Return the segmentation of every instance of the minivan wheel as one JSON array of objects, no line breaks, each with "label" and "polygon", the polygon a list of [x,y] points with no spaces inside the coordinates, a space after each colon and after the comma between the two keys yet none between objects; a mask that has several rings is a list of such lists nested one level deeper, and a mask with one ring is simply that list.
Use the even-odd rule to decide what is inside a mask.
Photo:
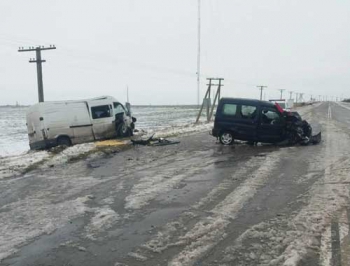
[{"label": "minivan wheel", "polygon": [[226,145],[231,145],[234,141],[234,140],[233,136],[231,132],[224,132],[220,135],[219,139],[221,143],[221,144]]},{"label": "minivan wheel", "polygon": [[61,136],[63,137],[59,137],[57,140],[57,145],[60,146],[71,146],[71,141],[69,137],[67,137]]}]

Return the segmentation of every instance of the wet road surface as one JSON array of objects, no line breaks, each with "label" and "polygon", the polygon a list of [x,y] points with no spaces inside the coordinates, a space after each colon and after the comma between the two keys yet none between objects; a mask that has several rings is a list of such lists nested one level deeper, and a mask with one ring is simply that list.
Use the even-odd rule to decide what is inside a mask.
[{"label": "wet road surface", "polygon": [[179,145],[159,147],[137,146],[107,158],[76,162],[65,167],[32,172],[22,177],[0,181],[0,253],[1,265],[129,265],[332,265],[350,265],[349,202],[350,104],[322,103],[304,113],[303,118],[321,123],[323,141],[319,145],[303,147],[252,146],[241,144],[222,146],[206,132],[182,137]]}]

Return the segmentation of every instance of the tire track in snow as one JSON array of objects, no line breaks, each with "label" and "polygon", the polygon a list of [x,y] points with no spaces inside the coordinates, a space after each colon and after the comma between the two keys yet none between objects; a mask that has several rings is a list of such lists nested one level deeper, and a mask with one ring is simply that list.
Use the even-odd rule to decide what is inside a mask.
[{"label": "tire track in snow", "polygon": [[[168,192],[186,178],[200,173],[206,167],[214,163],[217,159],[212,157],[206,152],[198,152],[194,158],[189,153],[188,157],[183,160],[180,169],[177,164],[176,167],[167,167],[162,169],[156,168],[156,170],[146,171],[144,172],[145,176],[141,178],[138,183],[133,186],[129,195],[125,199],[125,208],[134,210],[139,209],[147,205],[159,195]],[[180,172],[180,175],[175,173]]]},{"label": "tire track in snow", "polygon": [[168,223],[158,232],[156,237],[145,243],[142,247],[148,251],[155,253],[160,253],[171,247],[176,246],[180,243],[176,236],[179,234],[184,234],[188,230],[185,226],[191,224],[199,219],[198,215],[195,213],[208,213],[209,206],[215,206],[223,196],[228,195],[233,188],[237,186],[237,183],[242,181],[249,174],[255,170],[248,166],[263,162],[264,158],[260,157],[258,158],[254,157],[244,162],[240,163],[235,171],[231,176],[220,183],[214,188],[203,198],[189,208],[189,211],[183,213],[177,220]]},{"label": "tire track in snow", "polygon": [[[224,253],[225,255],[221,262],[224,263],[241,262],[245,260],[249,265],[276,265],[295,266],[315,255],[320,251],[320,257],[321,265],[331,265],[332,254],[330,245],[331,241],[330,227],[331,221],[338,217],[339,210],[343,209],[348,205],[349,193],[349,189],[347,185],[350,180],[350,176],[347,170],[343,165],[349,164],[349,151],[347,151],[347,145],[349,142],[349,138],[345,133],[338,130],[330,120],[327,125],[326,138],[325,144],[316,156],[317,160],[313,158],[309,160],[309,170],[315,171],[321,173],[323,168],[324,174],[310,189],[308,194],[309,199],[305,206],[299,212],[283,217],[277,217],[266,222],[263,222],[249,229],[245,232],[235,241],[235,245],[227,248]],[[344,224],[339,223],[340,232],[344,232]],[[322,234],[321,243],[317,240]],[[340,233],[340,239],[342,239],[342,233]]]},{"label": "tire track in snow", "polygon": [[319,162],[319,167],[325,166],[325,172],[323,178],[313,185],[309,193],[311,197],[307,206],[305,206],[293,220],[292,223],[302,225],[303,233],[300,237],[298,237],[287,247],[282,255],[284,259],[284,266],[296,266],[304,257],[308,255],[309,249],[315,238],[321,236],[322,234],[331,223],[334,216],[337,216],[337,212],[348,205],[349,195],[349,190],[348,186],[344,186],[344,182],[350,181],[350,177],[349,172],[341,168],[345,163],[349,163],[349,152],[346,148],[349,142],[348,136],[338,130],[330,120],[327,121],[327,135],[326,144],[324,150],[326,157]]},{"label": "tire track in snow", "polygon": [[221,202],[218,204],[210,211],[211,215],[201,220],[189,231],[183,236],[179,237],[178,245],[185,245],[184,249],[169,262],[169,266],[188,265],[192,265],[222,240],[226,237],[225,229],[237,216],[240,210],[245,206],[246,202],[252,198],[260,187],[264,185],[268,179],[271,172],[277,165],[282,155],[283,151],[278,151],[266,157],[265,162],[250,176]]}]

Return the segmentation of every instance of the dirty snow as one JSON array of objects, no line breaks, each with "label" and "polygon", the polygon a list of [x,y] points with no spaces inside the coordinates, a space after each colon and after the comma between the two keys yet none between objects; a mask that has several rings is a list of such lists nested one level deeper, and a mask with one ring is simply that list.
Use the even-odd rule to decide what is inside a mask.
[{"label": "dirty snow", "polygon": [[60,165],[65,163],[69,161],[70,159],[78,157],[93,150],[95,147],[95,143],[87,143],[83,144],[80,144],[69,147],[57,153],[48,151],[30,151],[24,154],[15,156],[1,157],[0,160],[0,179],[7,178],[7,177],[19,175],[24,172],[29,168],[46,168],[51,166]]},{"label": "dirty snow", "polygon": [[0,210],[0,261],[5,258],[13,254],[17,251],[17,247],[29,241],[42,234],[49,234],[58,228],[66,224],[71,219],[83,214],[87,209],[85,203],[89,199],[86,197],[82,197],[58,203],[51,202],[48,197],[42,198],[35,198],[30,196],[26,198],[1,207]]},{"label": "dirty snow", "polygon": [[120,218],[120,216],[113,210],[108,206],[105,206],[101,208],[96,208],[95,211],[94,215],[91,220],[91,222],[87,225],[85,229],[87,233],[87,237],[93,240],[96,240],[96,235],[100,233],[105,231],[113,226]]},{"label": "dirty snow", "polygon": [[[181,169],[170,167],[159,167],[157,173],[144,171],[143,176],[132,188],[130,194],[125,199],[125,209],[140,209],[149,204],[150,201],[154,199],[159,195],[171,190],[183,180],[188,177],[191,177],[204,170],[202,169],[215,161],[215,158],[208,158],[208,152],[204,152],[198,153],[198,156],[193,156],[193,154],[188,154],[184,151],[182,158],[183,161],[181,165]],[[181,174],[173,174],[181,171]],[[162,165],[160,160],[157,164]],[[206,157],[206,161],[202,159]]]},{"label": "dirty snow", "polygon": [[[77,197],[81,192],[103,182],[107,182],[111,178],[107,177],[103,180],[90,177],[76,177],[68,175],[58,176],[39,176],[32,177],[30,193],[22,195],[22,198],[15,199],[14,201],[0,208],[0,260],[16,252],[18,247],[26,243],[43,234],[49,234],[66,224],[70,220],[82,215],[86,212],[90,212],[95,211],[84,205],[94,196],[88,195]],[[2,188],[6,191],[6,187],[12,188],[16,180],[11,179],[2,181]]]},{"label": "dirty snow", "polygon": [[20,174],[26,169],[30,166],[44,161],[49,156],[47,151],[43,151],[35,152],[32,151],[27,153],[15,156],[1,157],[0,158],[0,180],[11,176],[15,176]]},{"label": "dirty snow", "polygon": [[307,254],[310,242],[321,235],[336,213],[347,206],[349,198],[349,190],[348,186],[344,186],[345,183],[350,181],[350,175],[348,170],[343,168],[344,165],[349,165],[350,161],[349,159],[350,152],[346,146],[349,140],[348,135],[337,130],[332,122],[327,123],[327,140],[324,146],[326,157],[321,159],[325,161],[317,163],[320,168],[326,167],[323,178],[317,181],[311,188],[309,193],[311,197],[307,206],[304,207],[297,216],[293,219],[292,223],[300,226],[303,230],[303,235],[292,242],[286,249],[283,255],[286,260],[285,265],[297,265],[301,258]]},{"label": "dirty snow", "polygon": [[[277,151],[269,156],[255,158],[255,162],[259,165],[256,170],[250,173],[247,172],[245,165],[249,164],[249,161],[232,174],[232,178],[231,182],[243,174],[248,176],[236,189],[228,194],[225,199],[215,206],[211,211],[207,212],[206,218],[201,219],[189,230],[183,226],[184,220],[196,217],[195,213],[189,212],[185,213],[176,221],[170,222],[159,231],[156,237],[155,237],[142,246],[147,250],[158,253],[172,246],[184,246],[184,249],[169,262],[169,265],[191,265],[212,248],[226,236],[225,231],[227,227],[236,216],[238,212],[242,209],[247,201],[252,198],[258,189],[265,184],[269,177],[269,173],[274,170],[284,151]],[[193,210],[201,207],[221,192],[229,187],[229,183],[214,189],[209,195],[193,206]],[[173,236],[180,233],[179,237]]]},{"label": "dirty snow", "polygon": [[282,151],[278,151],[268,156],[267,156],[260,166],[259,169],[246,178],[242,183],[222,201],[211,210],[207,218],[199,222],[189,231],[183,236],[179,238],[180,242],[187,244],[183,251],[174,257],[169,264],[170,266],[185,265],[191,265],[219,242],[225,238],[225,230],[227,226],[232,220],[236,218],[237,213],[242,209],[247,201],[252,198],[257,191],[259,187],[264,185],[269,178],[269,174],[273,171],[281,157]]},{"label": "dirty snow", "polygon": [[[349,190],[348,186],[344,184],[350,181],[350,175],[344,165],[349,165],[349,159],[350,152],[345,144],[349,141],[348,135],[336,128],[330,119],[327,123],[326,137],[325,144],[321,146],[322,150],[314,159],[309,161],[309,171],[316,171],[320,172],[324,171],[324,175],[319,178],[311,187],[307,194],[303,195],[298,200],[304,200],[304,206],[299,212],[291,213],[290,216],[280,217],[258,224],[252,227],[245,232],[236,240],[234,245],[226,248],[224,254],[223,262],[228,263],[232,263],[239,258],[239,261],[248,261],[252,264],[295,266],[299,265],[302,260],[313,253],[320,252],[320,265],[330,265],[331,251],[330,222],[335,221],[339,222],[341,241],[349,234],[348,223],[347,218],[344,213],[339,216],[339,212],[344,209],[348,205],[349,195]],[[249,248],[241,244],[248,240],[250,244]],[[309,177],[302,177],[303,181]],[[318,239],[322,239],[320,243]]]},{"label": "dirty snow", "polygon": [[338,105],[347,109],[350,110],[350,104],[345,102],[336,102],[337,105],[338,103]]}]

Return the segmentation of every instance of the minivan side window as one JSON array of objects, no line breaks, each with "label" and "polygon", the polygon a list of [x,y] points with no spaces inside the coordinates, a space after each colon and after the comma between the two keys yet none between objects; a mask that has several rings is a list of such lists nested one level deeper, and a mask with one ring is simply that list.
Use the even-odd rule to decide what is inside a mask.
[{"label": "minivan side window", "polygon": [[263,108],[262,113],[261,123],[266,125],[267,124],[280,124],[281,122],[281,117],[278,112],[278,111],[270,109],[264,109]]},{"label": "minivan side window", "polygon": [[235,116],[236,114],[237,109],[237,105],[235,104],[224,104],[223,107],[223,111],[221,112],[225,115]]},{"label": "minivan side window", "polygon": [[91,112],[93,120],[94,119],[98,119],[110,117],[112,116],[111,110],[109,105],[103,105],[99,106],[91,107]]},{"label": "minivan side window", "polygon": [[242,105],[241,108],[241,117],[245,119],[250,119],[254,120],[256,118],[257,112],[257,108],[256,106]]}]

